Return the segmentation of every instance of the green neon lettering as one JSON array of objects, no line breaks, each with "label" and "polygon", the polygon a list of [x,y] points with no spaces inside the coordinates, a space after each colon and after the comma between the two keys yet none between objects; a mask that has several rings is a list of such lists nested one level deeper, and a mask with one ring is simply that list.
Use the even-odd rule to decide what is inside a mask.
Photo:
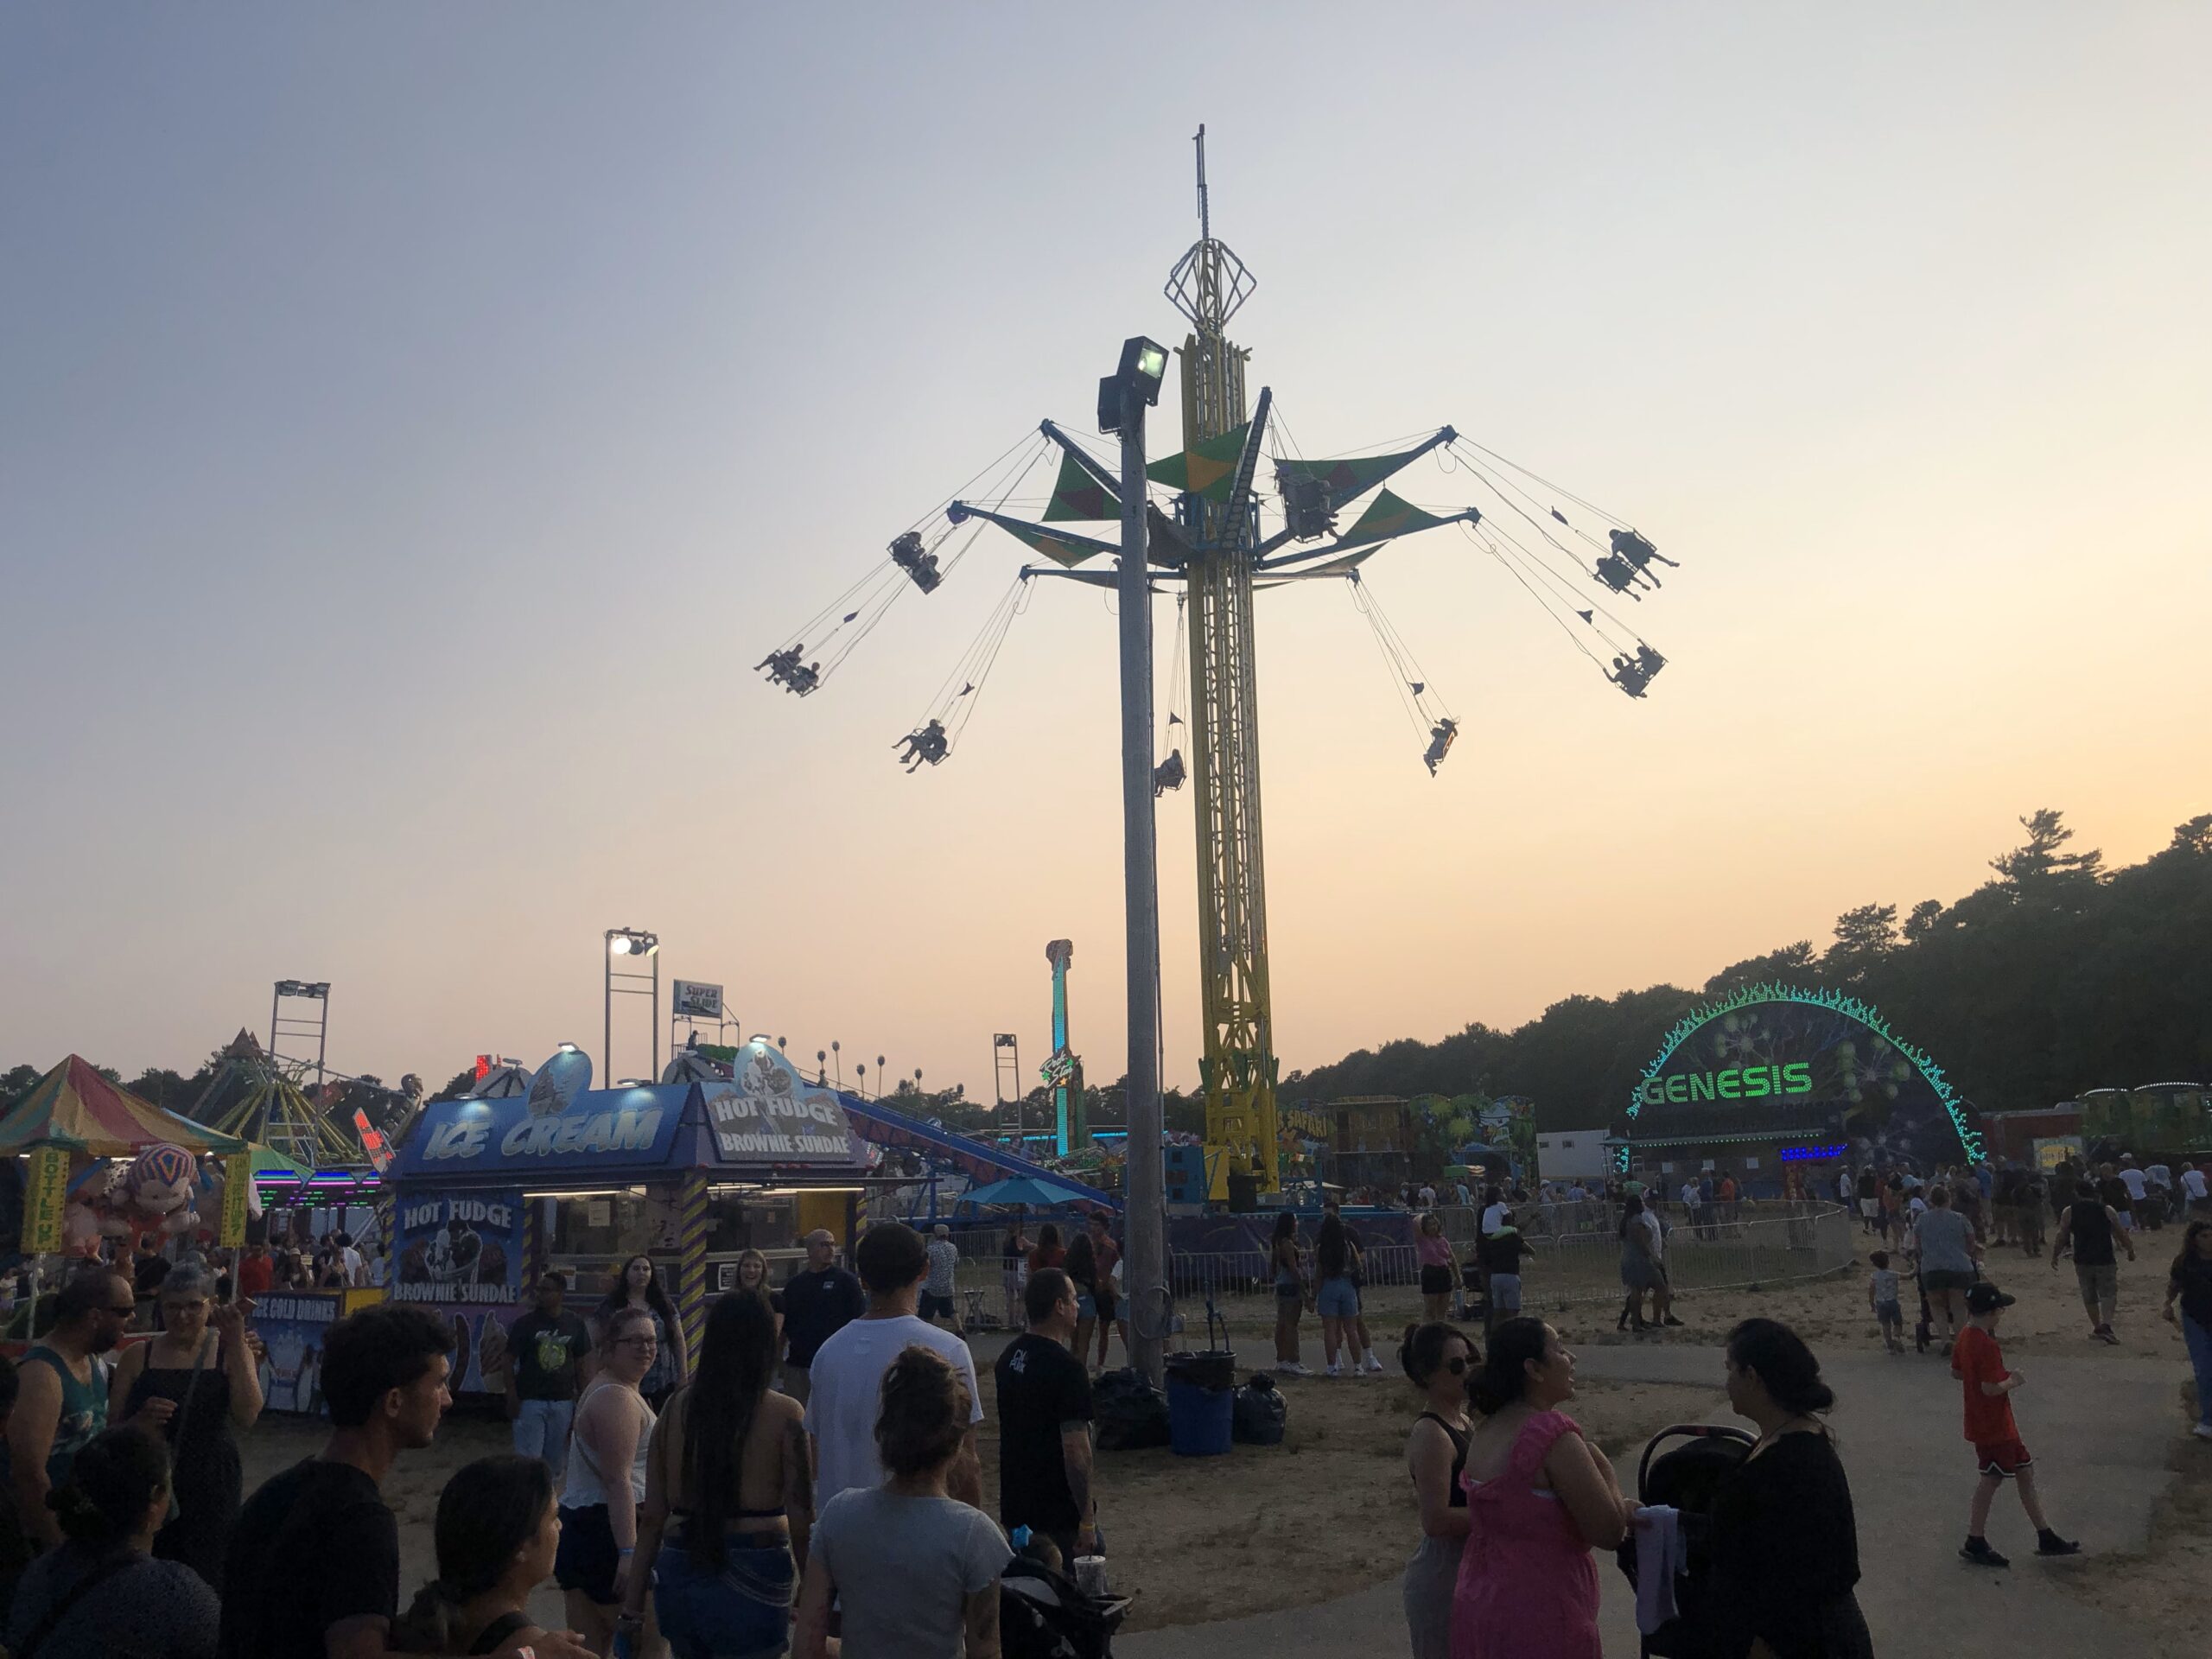
[{"label": "green neon lettering", "polygon": [[1715,1097],[1714,1079],[1711,1073],[1692,1074],[1688,1080],[1690,1097],[1692,1101],[1701,1100],[1711,1100]]},{"label": "green neon lettering", "polygon": [[1641,1085],[1641,1097],[1643,1104],[1655,1106],[1663,1103],[1665,1097],[1663,1085],[1659,1079],[1648,1079]]},{"label": "green neon lettering", "polygon": [[1771,1092],[1766,1067],[1754,1067],[1744,1072],[1744,1096],[1747,1098],[1761,1098]]},{"label": "green neon lettering", "polygon": [[1666,1098],[1669,1103],[1681,1103],[1688,1098],[1684,1077],[1678,1074],[1666,1078],[1665,1088]]},{"label": "green neon lettering", "polygon": [[1743,1072],[1737,1070],[1727,1070],[1718,1074],[1716,1084],[1719,1095],[1723,1099],[1735,1099],[1740,1097]]},{"label": "green neon lettering", "polygon": [[1813,1086],[1809,1065],[1806,1063],[1791,1063],[1783,1068],[1785,1080],[1788,1085],[1787,1092],[1794,1094],[1809,1094]]}]

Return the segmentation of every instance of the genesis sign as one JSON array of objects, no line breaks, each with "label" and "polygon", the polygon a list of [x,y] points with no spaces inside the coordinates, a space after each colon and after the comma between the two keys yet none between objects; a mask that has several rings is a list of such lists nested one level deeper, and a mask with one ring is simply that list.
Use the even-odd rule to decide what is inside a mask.
[{"label": "genesis sign", "polygon": [[1732,1068],[1713,1071],[1680,1072],[1646,1079],[1639,1087],[1640,1100],[1647,1106],[1710,1101],[1811,1096],[1814,1086],[1810,1064],[1801,1063]]}]

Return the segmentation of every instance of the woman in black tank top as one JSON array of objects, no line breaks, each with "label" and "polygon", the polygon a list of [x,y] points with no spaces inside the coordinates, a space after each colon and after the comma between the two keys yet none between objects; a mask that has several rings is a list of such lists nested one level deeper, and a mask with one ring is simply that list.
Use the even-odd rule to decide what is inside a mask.
[{"label": "woman in black tank top", "polygon": [[1410,1434],[1407,1455],[1423,1537],[1405,1573],[1403,1599],[1414,1659],[1449,1659],[1453,1596],[1468,1526],[1467,1498],[1462,1479],[1471,1429],[1465,1385],[1477,1353],[1472,1341],[1449,1323],[1437,1321],[1409,1327],[1401,1351],[1402,1366],[1425,1396],[1425,1406]]}]

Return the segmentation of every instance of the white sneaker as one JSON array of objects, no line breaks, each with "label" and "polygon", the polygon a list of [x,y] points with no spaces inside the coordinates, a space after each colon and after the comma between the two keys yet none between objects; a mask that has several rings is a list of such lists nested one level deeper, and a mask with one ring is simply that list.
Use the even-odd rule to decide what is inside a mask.
[{"label": "white sneaker", "polygon": [[2212,1424],[2199,1423],[2193,1431],[2195,1437],[2202,1440],[2212,1440]]},{"label": "white sneaker", "polygon": [[1278,1374],[1287,1376],[1300,1377],[1311,1377],[1314,1374],[1300,1362],[1280,1362],[1275,1368]]},{"label": "white sneaker", "polygon": [[1331,1364],[1326,1367],[1325,1375],[1328,1378],[1334,1379],[1339,1378],[1342,1375],[1340,1368],[1338,1364]]},{"label": "white sneaker", "polygon": [[1369,1374],[1380,1374],[1383,1372],[1384,1367],[1376,1354],[1371,1350],[1367,1357],[1365,1370]]}]

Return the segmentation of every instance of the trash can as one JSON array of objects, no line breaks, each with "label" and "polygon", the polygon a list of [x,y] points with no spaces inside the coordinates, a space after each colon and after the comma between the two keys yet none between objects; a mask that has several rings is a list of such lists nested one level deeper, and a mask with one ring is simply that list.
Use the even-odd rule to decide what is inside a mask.
[{"label": "trash can", "polygon": [[1167,1355],[1165,1366],[1171,1450],[1179,1456],[1224,1455],[1232,1449],[1234,1408],[1234,1355],[1225,1351]]}]

